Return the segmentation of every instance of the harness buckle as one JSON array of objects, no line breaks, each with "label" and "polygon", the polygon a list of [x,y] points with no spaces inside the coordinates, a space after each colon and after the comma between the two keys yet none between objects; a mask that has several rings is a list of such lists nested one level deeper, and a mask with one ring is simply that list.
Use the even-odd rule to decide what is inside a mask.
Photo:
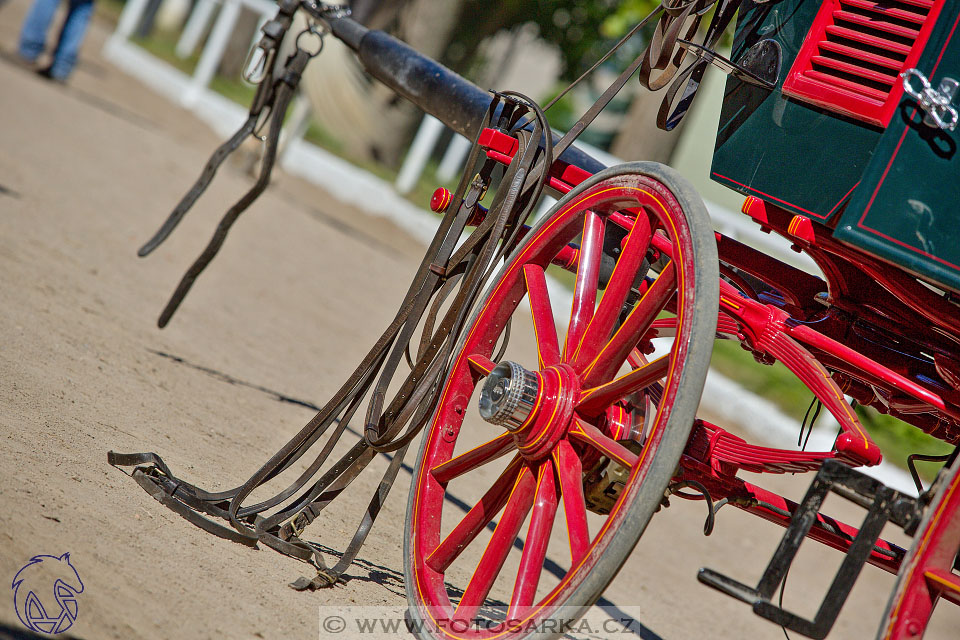
[{"label": "harness buckle", "polygon": [[290,537],[299,537],[301,533],[305,530],[306,526],[310,524],[310,522],[307,516],[304,512],[300,512],[288,523],[290,535]]}]

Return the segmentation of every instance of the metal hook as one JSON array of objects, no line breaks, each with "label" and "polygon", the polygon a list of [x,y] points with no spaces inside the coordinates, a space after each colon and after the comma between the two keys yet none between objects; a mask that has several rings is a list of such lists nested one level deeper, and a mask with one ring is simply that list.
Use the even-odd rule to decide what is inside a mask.
[{"label": "metal hook", "polygon": [[[312,24],[298,34],[294,44],[298,50],[308,53],[310,58],[316,57],[323,50],[323,37],[329,32],[327,29],[318,27],[316,24]],[[317,42],[316,50],[312,52],[308,49],[301,45],[301,39],[305,34],[309,34],[316,36]]]},{"label": "metal hook", "polygon": [[[728,501],[725,497],[716,506],[707,488],[703,484],[693,480],[684,480],[679,482],[669,485],[667,489],[668,494],[673,494],[685,499],[697,500],[702,499],[707,503],[708,514],[704,523],[703,532],[705,536],[711,535],[714,529],[716,512]],[[685,488],[692,488],[700,492],[701,496],[694,496],[681,492]]]},{"label": "metal hook", "polygon": [[[915,67],[904,71],[900,74],[904,91],[918,102],[919,108],[925,112],[924,125],[952,131],[958,122],[958,112],[952,103],[957,94],[960,83],[952,78],[943,78],[938,89],[934,90],[926,76]],[[920,89],[915,88],[914,80],[920,83]]]},{"label": "metal hook", "polygon": [[248,54],[243,66],[243,72],[242,77],[248,82],[255,85],[259,85],[267,75],[268,63],[268,58],[272,57],[262,44],[251,49]]}]

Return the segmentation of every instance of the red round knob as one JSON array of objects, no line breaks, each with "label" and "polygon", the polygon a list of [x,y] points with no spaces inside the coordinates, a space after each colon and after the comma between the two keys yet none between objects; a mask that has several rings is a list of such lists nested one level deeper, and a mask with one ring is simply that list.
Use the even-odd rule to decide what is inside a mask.
[{"label": "red round knob", "polygon": [[430,207],[434,212],[441,213],[445,212],[452,199],[452,194],[448,189],[441,187],[436,189],[431,198],[430,203]]}]

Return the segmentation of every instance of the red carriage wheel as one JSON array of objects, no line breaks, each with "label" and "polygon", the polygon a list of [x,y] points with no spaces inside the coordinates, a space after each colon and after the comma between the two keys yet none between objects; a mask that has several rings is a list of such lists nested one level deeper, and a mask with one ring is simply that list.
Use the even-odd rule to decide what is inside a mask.
[{"label": "red carriage wheel", "polygon": [[[573,622],[593,604],[629,555],[662,499],[690,432],[707,371],[716,328],[718,297],[718,260],[710,219],[696,192],[672,169],[652,163],[631,163],[605,170],[572,190],[524,239],[489,287],[467,327],[431,425],[425,432],[409,498],[404,551],[410,627],[420,638],[474,640],[549,636],[562,630],[557,621]],[[531,317],[535,349],[513,353],[518,337],[517,322],[505,357],[498,364],[490,360],[513,314]],[[561,269],[576,264],[572,305],[560,305],[547,293],[547,274]],[[657,317],[673,317],[671,339],[646,340]],[[617,255],[615,266],[604,275],[604,253]],[[613,216],[630,226],[629,234],[614,228]],[[637,357],[638,341],[648,358]]]},{"label": "red carriage wheel", "polygon": [[912,548],[903,561],[894,591],[889,602],[878,637],[885,640],[917,639],[923,636],[935,607],[941,598],[960,606],[960,485],[960,456],[940,480],[941,484],[929,506],[916,534]]}]

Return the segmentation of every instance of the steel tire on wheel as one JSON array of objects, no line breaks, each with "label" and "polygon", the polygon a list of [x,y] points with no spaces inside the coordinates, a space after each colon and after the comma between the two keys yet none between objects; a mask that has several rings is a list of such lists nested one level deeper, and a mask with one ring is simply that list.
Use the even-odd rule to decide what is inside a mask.
[{"label": "steel tire on wheel", "polygon": [[940,479],[940,485],[919,526],[912,546],[902,563],[895,587],[887,606],[878,635],[879,640],[896,640],[922,638],[938,600],[946,596],[953,598],[954,602],[960,602],[960,573],[953,570],[960,550],[960,456]]},{"label": "steel tire on wheel", "polygon": [[[425,430],[409,496],[404,545],[404,565],[409,627],[419,638],[468,640],[554,637],[560,629],[555,623],[576,621],[599,597],[633,549],[659,505],[689,436],[708,368],[716,328],[718,301],[718,261],[714,235],[706,209],[693,188],[671,168],[646,162],[624,164],[600,172],[567,194],[525,237],[492,282],[467,327],[431,425]],[[506,323],[515,313],[532,319],[537,354],[519,364],[535,390],[522,421],[507,428],[481,422],[487,442],[464,455],[457,446],[465,416],[477,421],[477,396],[494,364],[491,360]],[[566,340],[555,320],[568,314],[550,303],[543,271],[552,263],[570,265],[574,253],[577,274]],[[589,525],[584,499],[584,472],[598,469],[623,480],[599,524]],[[621,243],[615,270],[606,282],[598,284],[604,231],[613,227],[613,216],[633,227]],[[541,578],[552,530],[566,528],[567,542],[550,549],[558,584],[544,587]],[[444,506],[459,498],[451,484],[486,493],[443,523]],[[499,575],[508,592],[499,602],[507,609],[491,615],[491,588]],[[673,338],[666,356],[643,357],[666,337]],[[517,569],[505,568],[505,559],[524,540]],[[495,462],[505,464],[499,476],[484,477],[484,466]],[[466,549],[482,550],[479,563],[461,557]],[[631,425],[640,432],[633,443],[624,438]],[[486,546],[476,539],[496,524]],[[486,393],[493,397],[513,383]],[[478,434],[464,429],[468,442]],[[517,306],[525,297],[531,309]]]}]

